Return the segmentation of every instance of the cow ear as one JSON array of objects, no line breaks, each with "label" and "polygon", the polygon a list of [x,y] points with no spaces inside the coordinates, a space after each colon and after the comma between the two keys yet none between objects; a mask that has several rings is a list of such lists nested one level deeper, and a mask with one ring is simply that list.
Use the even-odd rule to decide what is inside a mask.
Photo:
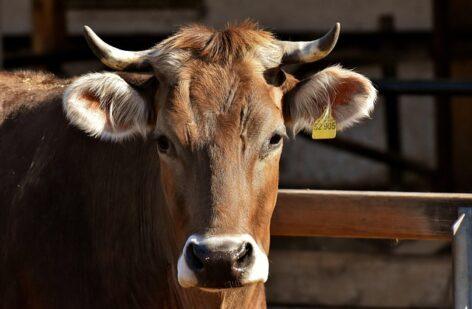
[{"label": "cow ear", "polygon": [[376,91],[371,82],[364,76],[349,70],[344,69],[339,66],[333,66],[319,72],[299,82],[284,95],[283,101],[284,117],[286,120],[286,125],[294,135],[301,131],[311,132],[314,123],[326,109],[328,104],[330,104],[332,115],[336,121],[338,131],[350,126],[357,122],[361,119],[368,116],[373,109],[376,96]]},{"label": "cow ear", "polygon": [[150,129],[149,123],[152,116],[152,103],[156,88],[155,78],[151,75],[134,74],[124,73],[94,73],[83,76],[74,81],[65,91],[63,99],[63,106],[67,117],[71,123],[91,135],[100,139],[118,141],[137,135],[145,136]]}]

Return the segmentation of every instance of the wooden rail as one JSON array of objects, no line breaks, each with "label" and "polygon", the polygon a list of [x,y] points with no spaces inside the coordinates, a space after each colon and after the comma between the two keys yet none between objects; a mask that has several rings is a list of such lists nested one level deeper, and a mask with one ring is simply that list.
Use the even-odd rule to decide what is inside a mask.
[{"label": "wooden rail", "polygon": [[384,192],[293,190],[282,189],[279,193],[276,209],[272,220],[271,231],[274,236],[311,236],[402,239],[445,239],[452,240],[452,226],[458,217],[458,208],[472,206],[472,194],[427,193]]}]

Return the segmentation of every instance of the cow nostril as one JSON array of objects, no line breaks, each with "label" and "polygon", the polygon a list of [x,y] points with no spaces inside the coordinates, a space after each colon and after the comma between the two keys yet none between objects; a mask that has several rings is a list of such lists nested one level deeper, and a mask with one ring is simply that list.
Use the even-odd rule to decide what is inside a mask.
[{"label": "cow nostril", "polygon": [[192,269],[198,271],[198,270],[202,270],[204,266],[203,262],[198,256],[199,254],[198,249],[196,245],[192,243],[191,243],[187,246],[186,253],[186,258],[187,262]]},{"label": "cow nostril", "polygon": [[238,257],[236,261],[236,266],[241,269],[246,267],[251,263],[253,254],[253,247],[251,243],[247,242],[242,246],[242,248],[240,252],[239,251]]}]

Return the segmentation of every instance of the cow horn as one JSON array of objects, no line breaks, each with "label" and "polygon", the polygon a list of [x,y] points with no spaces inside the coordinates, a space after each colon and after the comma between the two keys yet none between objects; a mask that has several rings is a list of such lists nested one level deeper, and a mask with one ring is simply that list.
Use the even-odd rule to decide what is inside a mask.
[{"label": "cow horn", "polygon": [[279,41],[280,45],[282,46],[284,55],[282,61],[283,65],[284,64],[307,63],[316,61],[322,59],[330,53],[336,44],[340,33],[340,23],[336,23],[332,29],[322,37],[313,41],[302,41],[298,42],[286,41]]},{"label": "cow horn", "polygon": [[108,44],[95,34],[95,33],[89,26],[84,26],[84,34],[89,46],[102,63],[111,68],[116,70],[135,69],[142,69],[148,66],[147,57],[152,50],[136,51],[127,51],[116,48]]}]

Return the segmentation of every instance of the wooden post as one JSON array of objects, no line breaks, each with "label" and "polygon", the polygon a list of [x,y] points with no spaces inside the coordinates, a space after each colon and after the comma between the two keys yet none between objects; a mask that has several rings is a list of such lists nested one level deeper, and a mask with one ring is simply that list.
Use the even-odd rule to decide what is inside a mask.
[{"label": "wooden post", "polygon": [[[472,97],[455,97],[451,99],[452,119],[452,131],[449,135],[452,139],[452,168],[455,188],[457,192],[472,192],[472,166],[469,161],[472,156],[472,126],[470,119],[472,112]],[[451,0],[447,1],[451,7],[451,23],[449,36],[451,41],[448,49],[451,56],[451,75],[453,79],[464,80],[470,79],[472,75],[472,58],[469,52],[462,53],[461,51],[469,50],[472,43],[470,32],[472,34],[472,20],[469,15],[472,10],[472,1],[468,0]]]},{"label": "wooden post", "polygon": [[59,0],[33,0],[32,12],[33,26],[33,31],[32,35],[33,47],[34,52],[40,54],[56,51],[63,47],[66,28],[63,1]]},{"label": "wooden post", "polygon": [[[452,148],[454,136],[451,133],[453,127],[452,122],[450,96],[446,95],[440,95],[435,98],[436,154],[437,152],[437,172],[434,191],[444,191],[449,192],[454,190],[454,182],[452,170],[453,163]],[[433,43],[434,53],[434,66],[435,78],[443,79],[450,78],[450,42],[450,1],[434,0],[433,10],[434,22],[434,27],[433,31],[434,37]]]},{"label": "wooden post", "polygon": [[453,226],[453,255],[454,277],[454,301],[456,309],[464,309],[471,308],[472,304],[472,224],[472,208],[461,207],[458,211],[459,217]]},{"label": "wooden post", "polygon": [[[64,48],[66,27],[63,0],[33,0],[32,14],[33,24],[33,31],[32,35],[33,51],[37,54],[51,54]],[[44,64],[41,68],[58,74],[62,74],[61,63],[54,60],[52,60],[57,58],[50,58],[51,60]]]}]

